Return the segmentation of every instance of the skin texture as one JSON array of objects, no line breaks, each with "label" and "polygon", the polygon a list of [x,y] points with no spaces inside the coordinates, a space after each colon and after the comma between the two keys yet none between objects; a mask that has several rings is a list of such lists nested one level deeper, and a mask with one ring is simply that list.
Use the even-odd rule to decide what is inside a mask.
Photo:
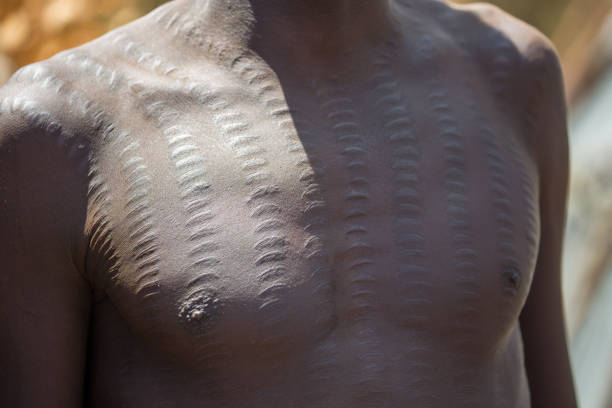
[{"label": "skin texture", "polygon": [[439,1],[309,1],[183,0],[166,4],[149,15],[88,44],[19,71],[0,92],[0,258],[4,266],[0,280],[0,404],[15,407],[272,407],[576,407],[563,329],[559,269],[567,183],[567,143],[565,109],[559,65],[551,44],[533,29],[490,6],[455,7]]}]

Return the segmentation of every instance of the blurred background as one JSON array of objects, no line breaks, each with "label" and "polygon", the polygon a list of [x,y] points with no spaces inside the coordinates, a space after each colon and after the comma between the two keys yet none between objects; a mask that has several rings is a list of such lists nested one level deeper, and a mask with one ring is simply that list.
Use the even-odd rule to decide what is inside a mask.
[{"label": "blurred background", "polygon": [[[581,408],[612,408],[612,239],[612,148],[612,0],[492,0],[494,4],[537,27],[551,38],[557,47],[563,63],[570,115],[570,139],[572,150],[572,166],[569,214],[564,259],[564,283],[566,311],[571,353]],[[0,86],[19,67],[49,57],[62,50],[76,46],[143,15],[166,1],[162,0],[0,0]]]}]

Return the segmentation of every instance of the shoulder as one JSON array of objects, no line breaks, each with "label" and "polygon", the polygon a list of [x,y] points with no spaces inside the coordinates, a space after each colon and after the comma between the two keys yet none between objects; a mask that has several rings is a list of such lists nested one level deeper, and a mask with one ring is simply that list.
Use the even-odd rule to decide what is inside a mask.
[{"label": "shoulder", "polygon": [[474,3],[458,5],[445,1],[431,1],[424,5],[422,10],[422,20],[433,23],[427,28],[437,33],[436,37],[441,43],[445,51],[442,56],[446,59],[451,58],[455,59],[468,57],[471,64],[480,71],[482,80],[493,82],[488,85],[497,88],[504,88],[506,95],[517,98],[524,97],[531,92],[535,92],[537,87],[542,87],[562,93],[562,73],[558,55],[552,42],[536,28],[504,11],[498,7],[487,3]]},{"label": "shoulder", "polygon": [[[109,122],[105,113],[92,104],[85,90],[74,84],[66,66],[59,61],[44,61],[26,67],[17,72],[0,90],[0,242],[15,242],[21,252],[33,247],[44,251],[56,248],[55,254],[69,254],[81,271],[87,248],[84,226],[87,214],[91,161],[96,153],[96,142]],[[0,257],[11,260],[11,253],[1,253]]]},{"label": "shoulder", "polygon": [[84,97],[73,87],[61,64],[46,61],[21,68],[0,90],[0,147],[4,152],[12,146],[22,146],[27,145],[30,150],[44,150],[49,154],[53,151],[62,152],[72,157],[85,148],[93,129],[100,126],[101,115],[87,115],[85,111],[91,108]]},{"label": "shoulder", "polygon": [[53,59],[23,67],[0,90],[0,211],[5,222],[18,219],[23,234],[33,237],[41,234],[40,229],[53,230],[59,241],[78,240],[79,224],[87,202],[86,192],[90,159],[95,150],[94,145],[107,121],[106,115],[92,104],[86,90],[75,84],[65,63]]},{"label": "shoulder", "polygon": [[[86,121],[79,120],[75,107],[70,105],[61,93],[68,87],[47,63],[39,63],[23,69],[11,78],[7,84],[0,89],[0,166],[2,194],[4,199],[22,206],[31,206],[52,205],[53,198],[52,189],[62,186],[74,185],[86,176],[86,165],[89,155]],[[69,201],[72,196],[65,196],[65,200]]]},{"label": "shoulder", "polygon": [[483,59],[490,61],[500,58],[500,54],[511,59],[511,63],[515,64],[517,79],[529,83],[540,81],[547,82],[548,87],[555,87],[557,91],[561,91],[563,86],[561,66],[555,47],[548,37],[531,25],[507,13],[498,7],[487,3],[475,3],[457,8],[467,14],[464,19],[474,19],[478,24],[472,24],[472,45],[482,52]]},{"label": "shoulder", "polygon": [[479,52],[484,59],[490,59],[498,57],[500,53],[511,59],[509,62],[516,64],[527,70],[556,70],[560,72],[559,58],[553,44],[546,36],[533,26],[509,14],[498,7],[488,3],[474,3],[456,7],[457,18],[462,29],[469,33],[469,46],[472,47],[472,51]]},{"label": "shoulder", "polygon": [[495,6],[485,3],[475,3],[457,8],[464,14],[464,28],[470,32],[470,46],[473,52],[478,54],[485,63],[495,63],[502,59],[512,70],[513,79],[519,83],[516,89],[524,94],[534,93],[542,99],[542,92],[551,98],[550,102],[564,107],[563,75],[559,58],[553,43],[542,33],[532,26],[512,16]]},{"label": "shoulder", "polygon": [[44,135],[48,138],[55,138],[58,145],[70,149],[76,148],[80,150],[85,146],[95,147],[102,140],[105,129],[112,127],[116,119],[123,111],[132,96],[134,83],[142,82],[165,85],[158,77],[161,71],[170,70],[160,59],[138,48],[153,24],[153,16],[146,16],[78,47],[64,51],[46,60],[21,68],[0,89],[0,146]]},{"label": "shoulder", "polygon": [[539,173],[541,192],[544,197],[556,197],[559,203],[564,202],[569,164],[567,120],[567,111],[562,70],[559,58],[554,46],[548,38],[534,27],[506,13],[497,7],[484,3],[476,3],[462,8],[483,23],[481,33],[495,33],[491,35],[482,35],[475,45],[485,53],[483,59],[494,62],[508,55],[495,44],[503,43],[512,50],[512,56],[505,62],[513,68],[511,75],[514,94],[510,95],[516,105],[520,120],[524,125],[526,143],[536,160]]},{"label": "shoulder", "polygon": [[[568,172],[568,146],[566,106],[562,70],[558,55],[552,42],[542,33],[530,25],[512,16],[495,6],[485,3],[473,3],[466,5],[451,5],[445,2],[431,2],[437,23],[455,49],[462,50],[463,57],[469,58],[469,63],[479,73],[479,78],[495,98],[505,115],[517,126],[522,143],[535,161],[542,187],[559,185],[558,189],[563,190],[564,182],[558,178]],[[555,183],[555,176],[559,182]]]},{"label": "shoulder", "polygon": [[[488,77],[492,89],[503,89],[501,96],[511,105],[519,121],[523,123],[529,146],[537,151],[553,153],[550,149],[550,144],[566,146],[567,142],[566,117],[566,105],[561,65],[555,47],[545,35],[531,25],[514,17],[493,5],[485,3],[473,3],[468,5],[454,7],[454,18],[457,19],[456,26],[467,33],[468,42],[464,45],[469,48],[469,53],[476,58],[484,77]],[[561,147],[558,152],[559,157],[565,154],[566,147]],[[543,153],[538,156],[538,161],[546,161]]]}]

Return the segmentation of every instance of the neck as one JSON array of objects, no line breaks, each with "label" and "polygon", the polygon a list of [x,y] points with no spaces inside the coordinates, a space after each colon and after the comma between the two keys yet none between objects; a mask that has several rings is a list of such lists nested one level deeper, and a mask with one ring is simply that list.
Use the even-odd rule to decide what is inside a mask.
[{"label": "neck", "polygon": [[[282,29],[309,36],[305,39],[313,39],[313,37],[321,37],[326,33],[339,32],[343,33],[350,32],[357,33],[376,28],[378,24],[386,19],[388,11],[388,0],[239,0],[250,4],[256,21],[256,27],[274,31]],[[326,38],[325,41],[329,41],[333,38]]]},{"label": "neck", "polygon": [[250,0],[256,21],[254,35],[252,44],[254,48],[263,48],[284,43],[294,49],[300,47],[315,54],[328,51],[346,50],[350,48],[357,48],[360,44],[373,38],[380,34],[388,16],[388,0]]},{"label": "neck", "polygon": [[198,0],[193,2],[207,14],[220,31],[224,31],[262,56],[281,55],[286,58],[308,59],[327,58],[331,55],[343,54],[362,49],[378,39],[390,28],[389,7],[389,0]]}]

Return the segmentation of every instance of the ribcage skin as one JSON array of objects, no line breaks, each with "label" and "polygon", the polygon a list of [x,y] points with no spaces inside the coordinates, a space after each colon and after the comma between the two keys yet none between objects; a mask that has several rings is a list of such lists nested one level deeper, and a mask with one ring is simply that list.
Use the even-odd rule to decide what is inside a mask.
[{"label": "ribcage skin", "polygon": [[[92,315],[88,395],[91,406],[244,406],[329,407],[334,406],[375,407],[529,407],[518,317],[531,285],[539,239],[538,176],[524,139],[525,126],[502,103],[511,86],[515,51],[502,36],[488,38],[499,56],[484,76],[467,37],[450,38],[432,34],[429,26],[411,21],[412,38],[399,26],[370,53],[332,73],[313,72],[307,81],[301,72],[277,67],[252,52],[236,49],[194,34],[195,21],[181,3],[170,3],[142,19],[91,43],[20,71],[13,80],[34,91],[2,102],[2,109],[30,114],[52,97],[63,110],[97,123],[96,131],[83,135],[66,119],[66,143],[85,164],[89,178],[87,226],[89,241],[88,273],[99,296]],[[209,51],[192,62],[181,61],[178,56],[198,46]],[[74,147],[80,137],[88,138],[86,152]],[[395,6],[398,21],[404,18],[399,4]],[[156,40],[148,40],[146,31],[154,32]]]}]

